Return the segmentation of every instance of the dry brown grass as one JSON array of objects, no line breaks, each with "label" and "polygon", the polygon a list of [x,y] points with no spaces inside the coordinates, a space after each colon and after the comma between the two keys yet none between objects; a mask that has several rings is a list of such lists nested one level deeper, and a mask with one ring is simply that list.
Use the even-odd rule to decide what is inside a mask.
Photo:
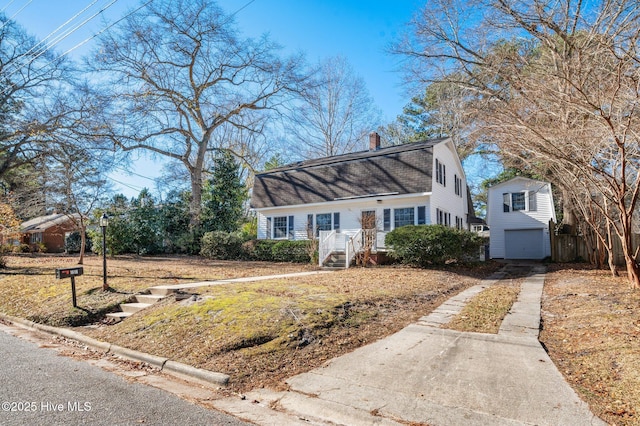
[{"label": "dry brown grass", "polygon": [[501,284],[496,284],[484,290],[467,303],[460,313],[453,318],[450,322],[443,326],[443,328],[466,332],[472,332],[493,334],[497,334],[504,318],[517,298],[520,291],[521,280],[514,281]]},{"label": "dry brown grass", "polygon": [[[278,386],[284,378],[318,366],[328,359],[351,351],[357,347],[395,332],[429,312],[452,295],[475,284],[499,267],[490,263],[483,267],[468,269],[458,267],[440,271],[391,267],[340,271],[326,275],[200,288],[195,299],[179,302],[171,298],[115,326],[96,325],[80,329],[83,333],[121,345],[230,374],[232,378],[231,391],[242,391],[261,386]],[[541,338],[554,362],[572,385],[598,416],[615,425],[640,425],[640,292],[629,290],[625,278],[611,278],[607,272],[568,266],[551,266],[546,279]],[[106,293],[99,291],[102,281],[101,258],[88,257],[84,275],[77,280],[79,309],[72,309],[68,280],[55,280],[54,268],[75,265],[74,257],[13,255],[7,257],[8,269],[0,270],[0,312],[52,324],[86,324],[102,316],[110,307],[151,286],[245,276],[266,275],[316,269],[307,265],[209,261],[191,257],[121,257],[109,260],[109,283],[118,291]],[[508,297],[477,304],[478,317],[484,304],[509,305]]]},{"label": "dry brown grass", "polygon": [[613,425],[640,425],[640,292],[629,289],[626,278],[614,278],[606,271],[590,270],[581,265],[553,267],[547,274],[543,304],[544,327],[540,337],[554,362],[571,385],[591,407],[595,414]]},{"label": "dry brown grass", "polygon": [[[452,267],[443,271],[394,267],[345,270],[327,274],[279,280],[231,284],[200,288],[194,298],[180,302],[170,298],[116,325],[93,325],[80,330],[85,334],[120,345],[231,375],[231,391],[241,391],[265,385],[277,387],[283,379],[318,366],[327,360],[397,331],[430,311],[454,294],[473,285],[500,266],[491,263],[477,268]],[[123,293],[139,291],[152,285],[249,275],[265,275],[314,269],[303,265],[205,261],[195,258],[121,258],[110,262],[110,284]],[[69,284],[52,279],[53,268],[71,263],[72,259],[40,257],[9,257],[11,270],[0,280],[0,295],[19,294],[18,308],[0,300],[0,310],[11,314],[49,322],[68,322],[74,311],[70,306]],[[101,283],[101,264],[99,258],[89,258],[84,276],[79,280],[79,304],[84,307],[97,293]],[[27,293],[18,292],[22,286],[30,286]],[[52,316],[43,316],[48,311],[57,312]],[[122,297],[128,294],[109,293]]]},{"label": "dry brown grass", "polygon": [[107,312],[117,310],[117,305],[126,301],[134,294],[155,285],[172,284],[247,276],[266,275],[313,270],[313,266],[283,263],[211,261],[196,257],[143,257],[119,256],[108,260],[108,283],[112,291],[102,293],[102,258],[95,256],[87,256],[83,265],[84,275],[76,279],[76,290],[79,309],[73,309],[71,299],[70,279],[59,280],[55,279],[55,268],[77,266],[77,257],[49,255],[29,255],[6,255],[7,269],[0,269],[0,312],[56,326],[76,325],[98,320]]}]

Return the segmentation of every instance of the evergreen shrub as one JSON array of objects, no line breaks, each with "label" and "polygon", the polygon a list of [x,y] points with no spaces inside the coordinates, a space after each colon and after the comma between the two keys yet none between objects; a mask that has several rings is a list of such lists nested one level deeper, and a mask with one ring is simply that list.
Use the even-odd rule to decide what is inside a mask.
[{"label": "evergreen shrub", "polygon": [[431,265],[471,260],[476,259],[483,241],[481,237],[474,233],[441,225],[417,225],[413,226],[404,226],[387,233],[385,240],[386,245],[391,249],[390,255],[404,264],[420,267],[427,267]]},{"label": "evergreen shrub", "polygon": [[309,242],[304,240],[300,241],[280,240],[250,240],[243,244],[243,250],[247,258],[254,260],[276,262],[283,262],[306,263],[310,262],[311,258],[309,252]]},{"label": "evergreen shrub", "polygon": [[238,233],[221,231],[211,231],[205,233],[201,240],[201,247],[200,254],[204,257],[215,259],[230,260],[237,260],[243,258],[243,248],[242,250],[243,241],[241,237]]}]

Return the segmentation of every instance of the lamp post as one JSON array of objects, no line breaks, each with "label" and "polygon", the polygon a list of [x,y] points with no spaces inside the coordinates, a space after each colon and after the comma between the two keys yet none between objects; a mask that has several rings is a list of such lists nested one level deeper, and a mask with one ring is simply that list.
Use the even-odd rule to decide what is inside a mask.
[{"label": "lamp post", "polygon": [[107,271],[106,248],[106,229],[108,225],[109,220],[107,214],[103,213],[102,217],[100,219],[100,226],[102,229],[102,241],[103,263],[103,291],[107,291],[109,287],[107,283]]}]

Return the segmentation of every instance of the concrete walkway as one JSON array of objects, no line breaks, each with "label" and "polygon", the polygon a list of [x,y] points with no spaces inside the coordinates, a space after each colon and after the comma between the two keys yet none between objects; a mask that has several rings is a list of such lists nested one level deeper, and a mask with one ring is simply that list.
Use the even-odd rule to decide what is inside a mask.
[{"label": "concrete walkway", "polygon": [[288,379],[289,391],[277,392],[264,389],[251,392],[244,400],[230,398],[214,402],[216,407],[229,413],[262,425],[404,425],[408,424],[447,425],[606,425],[594,416],[565,381],[537,340],[540,322],[540,306],[545,270],[542,265],[529,265],[533,272],[524,282],[518,299],[505,319],[497,335],[460,332],[438,328],[461,310],[467,301],[485,288],[499,281],[501,276],[497,275],[453,297],[429,315],[393,335],[328,362],[322,367]]},{"label": "concrete walkway", "polygon": [[317,270],[319,271],[300,272],[280,274],[261,276],[255,276],[227,279],[178,284],[174,285],[160,285],[149,288],[151,289],[158,289],[174,291],[187,290],[210,286],[222,285],[232,283],[241,283],[262,281],[285,278],[308,276],[322,274],[331,273],[331,271],[323,270]]}]

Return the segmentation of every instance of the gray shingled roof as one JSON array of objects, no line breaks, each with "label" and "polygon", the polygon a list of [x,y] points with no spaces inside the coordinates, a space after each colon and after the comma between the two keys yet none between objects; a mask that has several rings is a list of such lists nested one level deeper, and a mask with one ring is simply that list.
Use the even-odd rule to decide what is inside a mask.
[{"label": "gray shingled roof", "polygon": [[25,233],[34,233],[43,232],[51,227],[65,223],[73,219],[78,220],[80,216],[76,213],[71,215],[71,216],[63,214],[56,213],[50,215],[37,217],[30,220],[26,221],[21,224],[21,231]]},{"label": "gray shingled roof", "polygon": [[430,192],[432,182],[433,146],[446,139],[436,139],[427,141],[394,146],[373,151],[367,151],[301,162],[256,175],[252,194],[251,207],[260,208],[297,205],[386,195],[407,194]]}]

